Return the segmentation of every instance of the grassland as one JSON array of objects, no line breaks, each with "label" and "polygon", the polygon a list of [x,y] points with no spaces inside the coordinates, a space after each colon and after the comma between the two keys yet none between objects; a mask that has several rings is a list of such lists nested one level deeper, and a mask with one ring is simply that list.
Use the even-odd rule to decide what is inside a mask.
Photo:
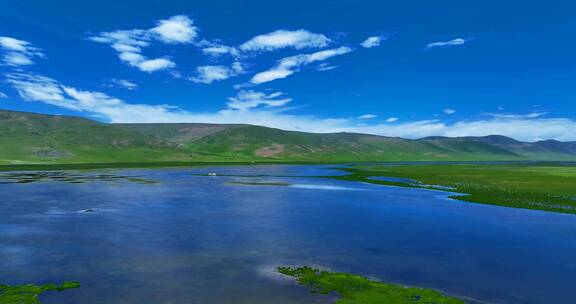
[{"label": "grassland", "polygon": [[298,283],[311,288],[312,292],[322,294],[336,293],[340,298],[334,304],[412,304],[416,303],[439,304],[463,304],[465,301],[452,297],[446,296],[435,290],[410,287],[384,283],[367,279],[361,276],[344,273],[322,271],[308,267],[300,267],[296,268],[286,267],[279,267],[278,271],[283,274],[296,278]]},{"label": "grassland", "polygon": [[70,289],[79,288],[80,284],[76,282],[65,282],[60,285],[53,284],[37,285],[32,284],[20,285],[0,285],[0,304],[39,304],[41,303],[39,298],[43,293],[51,291],[57,291],[59,292]]},{"label": "grassland", "polygon": [[[463,201],[512,207],[550,211],[576,214],[576,165],[557,163],[544,163],[534,164],[518,163],[516,164],[462,164],[416,165],[356,166],[345,170],[351,174],[336,178],[346,180],[360,181],[369,183],[409,187],[430,188],[441,186],[463,194],[451,197]],[[372,179],[376,177],[391,177],[415,180],[415,183],[400,181],[385,181]]]}]

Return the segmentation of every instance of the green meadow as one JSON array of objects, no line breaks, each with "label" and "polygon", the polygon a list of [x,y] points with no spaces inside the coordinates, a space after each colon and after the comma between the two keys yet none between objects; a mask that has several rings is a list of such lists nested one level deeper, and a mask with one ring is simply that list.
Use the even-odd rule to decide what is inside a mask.
[{"label": "green meadow", "polygon": [[[348,175],[336,178],[347,180],[359,181],[378,184],[409,187],[428,188],[453,191],[461,194],[451,196],[452,198],[463,201],[512,207],[568,213],[576,213],[576,165],[561,163],[518,163],[514,164],[427,164],[360,166],[356,166],[346,169]],[[386,181],[373,179],[377,177],[394,177],[415,180],[415,183],[400,181]]]}]

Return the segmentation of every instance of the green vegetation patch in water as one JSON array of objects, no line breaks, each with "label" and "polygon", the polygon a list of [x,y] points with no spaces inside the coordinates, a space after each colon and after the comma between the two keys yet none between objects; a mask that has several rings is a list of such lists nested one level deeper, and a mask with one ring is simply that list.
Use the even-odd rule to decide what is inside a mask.
[{"label": "green vegetation patch in water", "polygon": [[31,284],[10,286],[12,285],[0,285],[0,304],[40,304],[39,296],[48,291],[55,291],[60,292],[69,289],[79,288],[80,284],[77,282],[65,282],[60,285],[53,284],[37,285]]},{"label": "green vegetation patch in water", "polygon": [[296,278],[297,282],[302,285],[310,287],[313,293],[326,294],[335,293],[340,297],[334,304],[405,304],[419,303],[434,304],[463,304],[465,302],[457,298],[446,296],[435,290],[402,286],[374,281],[368,279],[357,275],[343,273],[323,271],[306,266],[304,267],[279,267],[278,270],[282,274]]}]

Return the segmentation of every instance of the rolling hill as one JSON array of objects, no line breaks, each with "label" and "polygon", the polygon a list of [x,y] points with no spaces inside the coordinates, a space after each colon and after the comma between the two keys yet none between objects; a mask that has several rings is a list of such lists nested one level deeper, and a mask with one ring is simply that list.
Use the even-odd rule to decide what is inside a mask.
[{"label": "rolling hill", "polygon": [[471,160],[576,160],[576,142],[562,142],[551,140],[530,143],[518,141],[504,136],[468,137],[449,138],[445,137],[431,137],[414,140],[363,134],[347,133],[322,134],[290,131],[250,125],[197,124],[193,123],[161,124],[106,124],[78,117],[46,115],[11,111],[0,111],[0,164],[39,163],[80,163],[198,161],[302,161],[325,162],[368,161],[446,161]]}]

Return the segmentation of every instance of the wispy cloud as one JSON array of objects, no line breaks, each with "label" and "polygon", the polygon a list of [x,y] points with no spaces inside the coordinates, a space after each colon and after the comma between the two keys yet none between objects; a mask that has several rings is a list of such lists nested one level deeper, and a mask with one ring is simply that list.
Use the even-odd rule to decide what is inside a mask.
[{"label": "wispy cloud", "polygon": [[196,68],[196,75],[188,79],[194,82],[198,83],[202,83],[209,84],[215,81],[219,81],[227,79],[241,74],[244,72],[244,68],[240,62],[234,62],[231,67],[221,65],[217,65],[201,66]]},{"label": "wispy cloud", "polygon": [[130,121],[129,116],[135,119],[131,121],[140,120],[145,121],[155,116],[159,119],[167,119],[166,115],[159,115],[165,113],[170,113],[174,107],[163,105],[128,104],[121,100],[100,92],[84,91],[65,85],[51,78],[40,75],[28,73],[10,73],[5,75],[8,82],[16,89],[23,100],[40,102],[60,107],[71,110],[91,113],[111,121]]},{"label": "wispy cloud", "polygon": [[259,35],[247,41],[239,46],[240,50],[245,52],[262,51],[270,51],[283,48],[288,48],[288,47],[297,49],[312,48],[319,48],[328,46],[331,40],[322,34],[313,33],[303,29],[293,31],[285,30],[278,30],[267,34]]},{"label": "wispy cloud", "polygon": [[217,57],[225,55],[230,55],[234,57],[239,57],[240,55],[240,51],[235,47],[220,44],[206,41],[203,41],[200,45],[202,48],[202,52],[207,55],[214,57]]},{"label": "wispy cloud", "polygon": [[365,48],[371,48],[379,46],[384,37],[380,36],[371,36],[373,37],[369,37],[361,43],[361,46]]},{"label": "wispy cloud", "polygon": [[544,116],[548,114],[547,112],[531,112],[533,113],[523,114],[515,114],[507,113],[509,114],[501,113],[484,113],[487,115],[495,118],[504,119],[531,119],[538,118]]},{"label": "wispy cloud", "polygon": [[365,114],[358,117],[360,119],[372,119],[377,117],[377,115],[371,114]]},{"label": "wispy cloud", "polygon": [[328,63],[322,63],[316,66],[316,70],[321,71],[329,71],[338,68],[338,66],[336,65],[332,65]]},{"label": "wispy cloud", "polygon": [[42,58],[46,56],[40,51],[40,49],[32,46],[29,42],[10,37],[0,36],[0,47],[4,52],[2,60],[3,64],[5,65],[14,67],[30,65],[34,63],[33,59],[36,57]]},{"label": "wispy cloud", "polygon": [[276,92],[268,94],[262,92],[258,92],[250,90],[243,90],[238,92],[237,96],[229,98],[227,105],[230,109],[241,110],[247,110],[251,109],[256,108],[262,105],[269,107],[278,107],[283,106],[292,101],[292,98],[284,98],[280,97],[285,94],[281,92]]},{"label": "wispy cloud", "polygon": [[443,47],[458,46],[463,45],[473,39],[471,38],[466,38],[468,39],[461,38],[457,38],[452,40],[446,41],[436,42],[430,43],[426,45],[425,50],[428,50],[432,48],[439,47]]},{"label": "wispy cloud", "polygon": [[112,78],[109,83],[108,83],[103,86],[110,87],[115,87],[122,88],[130,90],[136,90],[138,87],[139,86],[135,83],[131,81],[124,79],[120,79]]},{"label": "wispy cloud", "polygon": [[456,111],[456,110],[449,108],[447,108],[443,110],[443,114],[444,113],[448,115],[451,115],[457,112]]},{"label": "wispy cloud", "polygon": [[259,35],[237,46],[231,46],[223,44],[218,40],[214,41],[207,40],[203,40],[197,43],[197,46],[201,48],[202,52],[207,55],[215,58],[225,55],[229,55],[233,57],[237,60],[258,53],[272,51],[285,48],[290,48],[298,50],[308,48],[320,48],[328,46],[332,41],[323,34],[313,33],[303,29],[298,30],[279,30],[265,34]]},{"label": "wispy cloud", "polygon": [[151,59],[146,58],[142,53],[142,49],[150,46],[153,41],[159,41],[169,44],[187,44],[192,42],[197,36],[197,28],[191,24],[194,24],[187,16],[179,15],[167,19],[158,21],[157,26],[146,30],[142,29],[120,30],[109,32],[103,32],[95,36],[87,38],[92,41],[105,44],[109,44],[118,54],[119,58],[130,65],[146,72],[153,72],[172,68],[176,66],[174,62],[166,57]]},{"label": "wispy cloud", "polygon": [[26,101],[39,101],[44,103],[75,110],[79,109],[71,105],[62,93],[61,85],[55,80],[44,76],[27,73],[10,73],[5,75],[7,82],[12,85],[13,88],[17,90],[21,98]]},{"label": "wispy cloud", "polygon": [[278,79],[285,78],[295,73],[302,67],[312,63],[326,60],[332,57],[349,53],[353,51],[353,49],[349,47],[340,47],[338,48],[320,51],[310,54],[303,54],[284,58],[278,61],[276,65],[269,70],[255,74],[250,81],[253,84],[259,84],[269,82]]},{"label": "wispy cloud", "polygon": [[386,119],[386,122],[391,123],[395,122],[399,120],[399,118],[395,117],[390,117]]},{"label": "wispy cloud", "polygon": [[8,98],[8,97],[5,93],[1,92],[0,93],[0,98]]}]

